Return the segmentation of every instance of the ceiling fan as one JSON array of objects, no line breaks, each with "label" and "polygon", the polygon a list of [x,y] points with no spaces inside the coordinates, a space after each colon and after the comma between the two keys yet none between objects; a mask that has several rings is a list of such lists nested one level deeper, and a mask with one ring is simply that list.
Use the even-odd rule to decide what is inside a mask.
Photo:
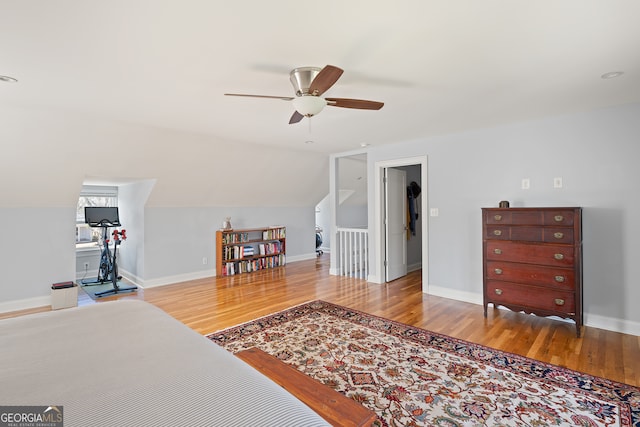
[{"label": "ceiling fan", "polygon": [[290,73],[290,79],[295,91],[295,96],[274,96],[245,94],[225,93],[226,96],[233,96],[280,99],[293,102],[295,110],[290,119],[289,124],[299,123],[303,117],[311,117],[318,114],[326,105],[345,108],[372,110],[380,110],[385,103],[360,99],[338,98],[331,97],[323,98],[321,95],[334,85],[343,73],[342,69],[328,64],[325,68],[311,67],[302,67],[293,69]]}]

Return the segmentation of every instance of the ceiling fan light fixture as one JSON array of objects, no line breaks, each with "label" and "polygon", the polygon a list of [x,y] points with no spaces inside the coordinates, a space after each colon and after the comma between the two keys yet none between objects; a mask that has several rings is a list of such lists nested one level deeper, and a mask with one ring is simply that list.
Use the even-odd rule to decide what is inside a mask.
[{"label": "ceiling fan light fixture", "polygon": [[297,97],[292,100],[295,110],[302,115],[306,117],[310,117],[320,113],[327,104],[325,99],[317,96],[307,95],[302,95],[304,96]]},{"label": "ceiling fan light fixture", "polygon": [[309,118],[320,113],[326,105],[343,108],[367,110],[379,110],[385,103],[360,99],[340,98],[322,98],[323,94],[334,85],[344,72],[341,68],[331,65],[327,65],[323,68],[313,67],[301,67],[290,71],[290,79],[295,91],[295,97],[229,93],[225,93],[226,96],[233,96],[263,98],[274,98],[292,102],[295,109],[289,120],[289,124],[297,124],[305,117]]},{"label": "ceiling fan light fixture", "polygon": [[321,68],[315,67],[301,67],[293,69],[290,73],[290,80],[294,88],[296,95],[299,96],[310,93],[309,89],[316,76],[321,72]]}]

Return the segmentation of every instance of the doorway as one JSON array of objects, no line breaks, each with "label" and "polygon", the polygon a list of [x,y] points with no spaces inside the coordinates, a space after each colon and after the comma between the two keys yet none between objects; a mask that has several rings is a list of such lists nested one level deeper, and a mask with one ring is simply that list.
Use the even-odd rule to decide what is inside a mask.
[{"label": "doorway", "polygon": [[418,209],[420,213],[418,220],[421,231],[421,237],[418,243],[421,249],[420,266],[422,270],[422,291],[428,294],[428,217],[423,213],[428,212],[427,193],[427,155],[400,159],[375,162],[374,167],[374,183],[375,187],[374,196],[374,206],[373,210],[374,216],[373,226],[374,230],[372,246],[374,264],[369,280],[380,284],[386,281],[385,262],[387,250],[385,219],[386,210],[385,203],[385,185],[384,178],[386,168],[400,168],[415,165],[419,166],[419,176],[416,180],[422,188],[422,193],[419,199]]}]

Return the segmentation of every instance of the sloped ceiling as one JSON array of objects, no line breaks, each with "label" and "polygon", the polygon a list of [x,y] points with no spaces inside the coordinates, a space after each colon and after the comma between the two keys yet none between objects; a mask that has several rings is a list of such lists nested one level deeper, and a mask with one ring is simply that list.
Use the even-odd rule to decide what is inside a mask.
[{"label": "sloped ceiling", "polygon": [[[640,101],[640,2],[629,0],[498,0],[476,1],[387,0],[302,2],[298,1],[124,0],[103,1],[89,0],[14,1],[0,0],[0,74],[15,77],[19,83],[0,83],[0,107],[30,111],[55,111],[60,115],[92,118],[167,131],[174,149],[165,148],[166,155],[156,155],[144,178],[157,178],[170,168],[186,176],[194,172],[192,166],[178,163],[171,153],[192,140],[170,132],[182,132],[217,147],[212,154],[220,154],[222,144],[264,146],[289,152],[287,167],[310,167],[303,172],[286,174],[308,181],[300,185],[307,188],[327,170],[319,155],[356,149],[362,144],[378,145],[489,126]],[[341,79],[327,92],[326,96],[372,99],[386,103],[381,111],[363,111],[328,107],[316,117],[291,126],[287,122],[294,109],[288,101],[224,97],[225,92],[292,96],[288,73],[293,67],[335,65],[346,70]],[[49,154],[58,165],[79,163],[74,155],[87,141],[61,137]],[[216,162],[215,167],[225,178],[231,175],[231,167]],[[178,193],[169,190],[165,195],[151,195],[159,200],[179,198]],[[607,80],[600,77],[610,71],[625,71],[621,77]],[[11,140],[21,144],[20,134],[11,133]],[[209,177],[202,172],[193,179],[205,180]],[[121,177],[127,172],[116,169],[112,172]],[[9,119],[0,116],[0,127]]]},{"label": "sloped ceiling", "polygon": [[222,206],[254,207],[259,206],[313,206],[328,193],[328,159],[320,153],[308,153],[257,144],[222,141],[210,136],[106,120],[92,116],[31,109],[12,109],[0,107],[0,116],[6,120],[0,128],[0,207],[56,207],[75,206],[83,183],[123,184],[146,180],[154,180],[155,184],[146,206],[159,207]]}]

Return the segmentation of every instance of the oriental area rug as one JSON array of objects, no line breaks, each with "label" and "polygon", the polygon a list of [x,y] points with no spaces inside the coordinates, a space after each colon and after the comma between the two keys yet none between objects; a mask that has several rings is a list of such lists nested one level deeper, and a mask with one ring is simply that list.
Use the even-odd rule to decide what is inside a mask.
[{"label": "oriental area rug", "polygon": [[588,375],[520,356],[503,352],[322,301],[314,301],[211,334],[208,338],[234,353],[252,347],[257,347],[376,412],[380,426],[640,426],[640,388]]}]

